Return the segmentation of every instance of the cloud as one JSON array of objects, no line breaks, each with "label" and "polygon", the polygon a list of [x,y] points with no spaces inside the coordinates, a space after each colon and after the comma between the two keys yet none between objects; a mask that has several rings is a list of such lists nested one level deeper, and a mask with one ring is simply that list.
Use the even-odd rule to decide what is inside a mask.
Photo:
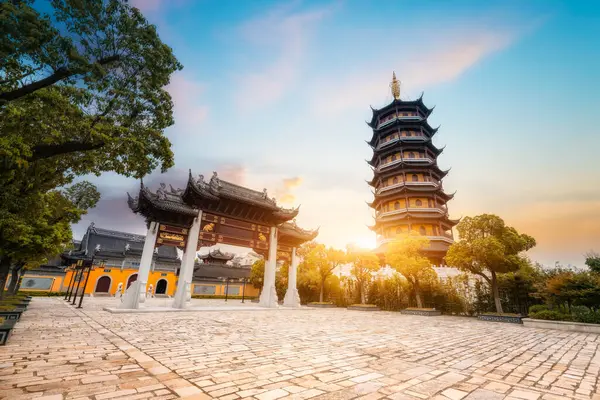
[{"label": "cloud", "polygon": [[155,12],[165,7],[175,5],[179,6],[183,4],[186,0],[129,0],[130,6],[137,8],[143,12]]},{"label": "cloud", "polygon": [[275,196],[278,202],[282,204],[292,204],[296,199],[295,195],[291,193],[295,189],[300,186],[303,180],[301,177],[284,178],[281,183],[277,187],[275,191]]},{"label": "cloud", "polygon": [[171,81],[166,89],[170,94],[173,100],[174,106],[175,126],[185,132],[197,129],[198,125],[205,121],[208,113],[208,107],[204,105],[201,96],[204,91],[204,86],[199,83],[180,73],[176,73],[171,77]]},{"label": "cloud", "polygon": [[223,164],[218,167],[217,172],[220,178],[226,181],[240,185],[244,185],[245,183],[247,170],[244,166],[237,164]]},{"label": "cloud", "polygon": [[236,101],[238,105],[246,109],[256,109],[280,99],[284,94],[286,90],[295,85],[305,60],[305,55],[315,24],[331,12],[331,7],[320,8],[295,13],[293,9],[296,3],[289,3],[275,8],[262,17],[249,21],[240,28],[240,34],[244,40],[250,44],[253,54],[266,52],[263,57],[267,58],[272,55],[273,60],[267,65],[257,71],[250,72],[240,78],[240,87]]},{"label": "cloud", "polygon": [[[363,66],[360,70],[346,75],[338,73],[326,79],[333,84],[320,85],[319,92],[323,94],[313,103],[315,112],[326,110],[328,114],[364,106],[365,102],[377,105],[384,89],[388,86],[391,79],[392,69],[395,69],[396,74],[402,82],[402,97],[406,99],[407,93],[418,93],[425,87],[455,80],[486,57],[508,46],[515,38],[515,34],[503,30],[491,31],[478,29],[460,34],[440,35],[446,38],[429,48],[414,48],[409,50],[411,54],[401,51],[396,52],[391,49],[388,54],[402,53],[400,57],[387,61],[376,58],[377,64]],[[387,54],[381,54],[385,60]],[[385,70],[379,65],[386,65]]]}]

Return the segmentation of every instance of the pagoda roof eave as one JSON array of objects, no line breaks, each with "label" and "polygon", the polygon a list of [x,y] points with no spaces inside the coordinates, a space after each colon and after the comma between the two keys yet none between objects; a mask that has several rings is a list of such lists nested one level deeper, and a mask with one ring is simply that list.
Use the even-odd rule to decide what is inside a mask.
[{"label": "pagoda roof eave", "polygon": [[312,230],[306,230],[301,228],[297,226],[294,220],[290,222],[286,222],[278,226],[278,231],[279,237],[282,242],[285,242],[286,238],[292,239],[296,241],[306,242],[313,240],[317,237],[319,232],[319,228]]},{"label": "pagoda roof eave", "polygon": [[427,194],[430,195],[434,194],[436,195],[445,201],[449,201],[454,197],[454,193],[450,194],[446,194],[440,186],[436,187],[428,186],[418,186],[410,185],[410,181],[409,184],[406,184],[397,188],[391,189],[377,194],[373,202],[374,204],[378,204],[378,200],[384,200],[389,197],[393,197],[399,194],[405,193],[413,193],[419,195]]},{"label": "pagoda roof eave", "polygon": [[371,160],[366,160],[368,164],[374,166],[376,160],[378,156],[384,156],[387,154],[397,152],[400,150],[421,149],[425,147],[429,149],[434,153],[436,157],[442,154],[445,146],[441,148],[437,148],[432,141],[430,137],[427,140],[419,142],[410,141],[406,141],[400,140],[395,143],[380,150],[374,150]]},{"label": "pagoda roof eave", "polygon": [[433,108],[429,109],[423,102],[423,97],[424,93],[422,92],[419,98],[415,100],[403,100],[394,98],[391,103],[379,109],[376,109],[371,106],[370,107],[372,111],[372,118],[371,123],[373,123],[377,116],[388,111],[393,107],[398,107],[396,106],[404,107],[417,106],[421,108],[425,112],[426,116],[429,116],[433,110]]},{"label": "pagoda roof eave", "polygon": [[[416,171],[431,170],[440,180],[444,178],[448,173],[451,169],[445,170],[441,170],[437,164],[438,163],[430,164],[414,164],[400,163],[396,165],[403,166],[402,171]],[[398,174],[398,168],[391,168],[380,172],[374,169],[374,176],[371,182],[375,182],[379,177],[389,177],[394,176]]]}]

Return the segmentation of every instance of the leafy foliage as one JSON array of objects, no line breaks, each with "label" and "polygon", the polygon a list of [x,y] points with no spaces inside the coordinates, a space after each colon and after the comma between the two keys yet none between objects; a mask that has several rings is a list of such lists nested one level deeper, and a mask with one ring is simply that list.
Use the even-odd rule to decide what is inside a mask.
[{"label": "leafy foliage", "polygon": [[314,271],[312,274],[317,276],[320,290],[319,301],[322,302],[324,297],[325,285],[327,278],[332,275],[334,269],[344,264],[347,260],[347,256],[343,251],[331,248],[327,248],[322,244],[313,245],[311,245],[307,251],[302,251],[301,254],[305,254],[302,264],[305,264],[303,269],[300,265],[298,270],[310,270]]},{"label": "leafy foliage", "polygon": [[374,253],[368,252],[358,252],[354,253],[349,253],[348,258],[352,265],[351,273],[356,280],[360,295],[360,304],[365,304],[366,300],[366,285],[368,285],[372,277],[372,273],[376,271],[380,268],[379,259]]},{"label": "leafy foliage", "polygon": [[594,251],[591,251],[586,254],[585,264],[589,267],[592,272],[600,274],[600,254]]},{"label": "leafy foliage", "polygon": [[451,245],[446,256],[447,263],[464,271],[472,273],[482,277],[490,284],[497,312],[502,314],[503,310],[498,289],[497,274],[502,273],[515,272],[529,261],[520,254],[535,246],[535,240],[531,236],[518,233],[514,228],[506,226],[504,222],[500,217],[489,214],[483,214],[475,217],[466,217],[456,226],[461,240]]},{"label": "leafy foliage", "polygon": [[30,1],[3,2],[1,6],[2,24],[11,33],[0,38],[0,52],[6,61],[0,71],[0,129],[4,135],[0,147],[5,170],[25,166],[32,162],[63,155],[61,173],[68,170],[77,174],[111,171],[141,177],[161,163],[163,170],[173,165],[173,156],[163,130],[173,124],[171,98],[164,88],[169,82],[170,74],[182,68],[168,46],[161,42],[154,26],[149,24],[140,12],[122,0],[86,2],[74,0],[52,0],[52,15],[42,15],[32,8]]},{"label": "leafy foliage", "polygon": [[420,283],[421,281],[435,277],[435,273],[428,258],[422,255],[422,251],[429,246],[429,241],[427,237],[414,234],[400,236],[395,240],[389,243],[385,258],[388,265],[404,276],[411,283],[417,302],[417,307],[423,307],[420,290]]}]

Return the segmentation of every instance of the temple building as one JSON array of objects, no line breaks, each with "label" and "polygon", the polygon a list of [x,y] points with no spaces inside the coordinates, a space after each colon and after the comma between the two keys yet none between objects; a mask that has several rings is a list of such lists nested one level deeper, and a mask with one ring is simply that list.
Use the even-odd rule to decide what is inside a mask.
[{"label": "temple building", "polygon": [[[66,292],[74,271],[68,267],[82,259],[89,259],[94,252],[94,267],[91,271],[89,280],[85,288],[81,288],[87,296],[119,296],[137,280],[145,236],[101,228],[91,222],[81,241],[74,241],[74,248],[50,260],[44,265],[25,271],[20,290],[42,292]],[[226,294],[233,296],[244,294],[248,297],[256,297],[259,291],[251,285],[244,285],[243,279],[250,276],[251,264],[230,265],[229,260],[233,259],[234,255],[222,253],[218,248],[205,255],[199,255],[194,265],[194,276],[192,282],[192,295],[213,296],[222,296]],[[178,282],[181,259],[176,247],[158,246],[153,253],[146,287],[154,297],[173,297]]]},{"label": "temple building", "polygon": [[372,109],[372,119],[367,123],[372,130],[372,136],[368,143],[374,151],[371,159],[367,161],[375,174],[368,184],[373,188],[374,200],[368,204],[375,212],[375,224],[369,228],[377,234],[378,253],[384,253],[386,244],[400,234],[415,232],[429,238],[431,244],[425,253],[435,265],[444,265],[443,258],[453,241],[452,228],[459,222],[449,218],[447,203],[454,195],[445,193],[442,181],[449,171],[438,168],[437,159],[443,150],[436,147],[431,140],[439,129],[429,126],[428,118],[433,110],[425,106],[422,100],[422,96],[415,100],[401,100],[400,95],[400,84],[394,73],[391,86],[393,98],[391,103],[380,109]]}]

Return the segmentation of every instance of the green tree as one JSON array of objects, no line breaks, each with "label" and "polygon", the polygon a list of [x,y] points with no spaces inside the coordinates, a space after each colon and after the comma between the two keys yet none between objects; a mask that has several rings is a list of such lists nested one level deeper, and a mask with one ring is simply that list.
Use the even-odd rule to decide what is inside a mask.
[{"label": "green tree", "polygon": [[[27,213],[12,216],[9,224],[0,224],[0,288],[4,288],[9,270],[14,265],[17,273],[24,265],[41,263],[48,258],[60,254],[72,241],[71,224],[79,221],[82,215],[87,212],[87,208],[81,208],[70,199],[86,198],[79,204],[89,208],[96,205],[98,192],[94,186],[85,182],[82,182],[62,191],[56,190],[38,194],[36,201],[27,205]],[[1,297],[4,290],[0,290]]]},{"label": "green tree", "polygon": [[351,272],[356,280],[360,296],[360,304],[366,304],[366,287],[372,279],[372,273],[376,271],[380,268],[379,259],[374,253],[368,252],[357,252],[348,254],[349,260],[352,264]]},{"label": "green tree", "polygon": [[521,253],[534,247],[536,243],[534,238],[528,235],[518,233],[516,229],[505,225],[504,221],[499,216],[488,214],[483,214],[478,216],[465,218],[456,226],[461,240],[451,245],[446,256],[446,260],[449,265],[482,277],[490,285],[497,313],[503,312],[498,286],[498,273],[515,272],[529,261]]},{"label": "green tree", "polygon": [[264,257],[255,261],[252,265],[251,269],[250,282],[253,286],[253,287],[257,289],[262,290],[264,282],[265,262]]},{"label": "green tree", "polygon": [[317,244],[308,251],[304,258],[305,263],[315,268],[318,274],[319,280],[319,301],[323,303],[324,296],[325,282],[328,277],[332,274],[334,269],[345,263],[347,259],[345,252],[331,248],[327,248],[322,244]]},{"label": "green tree", "polygon": [[0,221],[10,215],[26,212],[27,197],[35,201],[37,194],[69,184],[78,175],[111,171],[128,176],[141,177],[160,166],[163,171],[174,164],[169,140],[164,135],[164,130],[173,124],[173,103],[165,88],[172,73],[182,68],[171,49],[161,41],[154,26],[149,24],[138,10],[129,6],[125,0],[82,1],[78,0],[51,0],[51,15],[41,14],[33,8],[30,0],[1,2],[0,8],[0,50],[0,140]]},{"label": "green tree", "polygon": [[594,251],[589,252],[585,254],[586,259],[585,260],[585,264],[589,267],[592,272],[596,273],[600,273],[600,254]]},{"label": "green tree", "polygon": [[410,283],[415,294],[417,307],[422,308],[423,306],[421,294],[421,282],[436,276],[429,259],[423,255],[423,250],[429,246],[429,240],[427,237],[414,234],[400,236],[388,244],[385,258],[387,264],[405,277]]}]

